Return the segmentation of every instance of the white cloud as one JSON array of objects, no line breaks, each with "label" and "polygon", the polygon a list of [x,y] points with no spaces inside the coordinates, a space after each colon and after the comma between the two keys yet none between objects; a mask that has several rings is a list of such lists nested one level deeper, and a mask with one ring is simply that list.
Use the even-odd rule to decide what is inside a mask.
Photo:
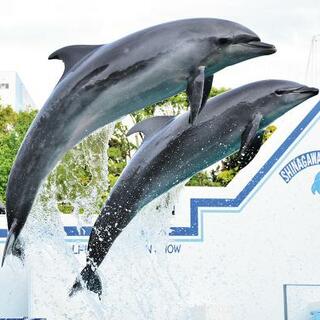
[{"label": "white cloud", "polygon": [[27,1],[9,0],[1,2],[0,21],[0,70],[17,70],[36,102],[41,106],[47,97],[62,73],[63,67],[62,63],[55,61],[48,61],[47,56],[53,51],[62,46],[79,43],[88,44],[107,43],[127,34],[143,28],[163,22],[178,19],[192,17],[218,17],[236,21],[245,25],[261,36],[262,40],[275,44],[279,51],[274,55],[251,60],[226,69],[218,73],[215,78],[215,84],[233,87],[252,81],[265,78],[283,78],[303,82],[311,38],[315,34],[320,33],[320,1],[316,0],[262,0],[258,1],[248,0],[226,1],[208,0],[193,0],[175,1],[171,0],[153,1],[142,0],[128,1],[101,1],[97,0],[83,1],[65,1],[60,0],[50,1],[31,0]]}]

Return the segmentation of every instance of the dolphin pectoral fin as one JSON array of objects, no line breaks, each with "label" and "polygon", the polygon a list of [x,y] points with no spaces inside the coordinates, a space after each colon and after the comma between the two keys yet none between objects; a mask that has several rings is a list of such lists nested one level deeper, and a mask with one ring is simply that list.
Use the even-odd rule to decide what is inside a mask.
[{"label": "dolphin pectoral fin", "polygon": [[56,59],[61,60],[63,61],[65,65],[65,69],[63,74],[59,81],[60,82],[68,72],[75,64],[94,51],[102,46],[103,45],[73,45],[71,46],[67,46],[59,49],[52,53],[48,58],[49,60]]},{"label": "dolphin pectoral fin", "polygon": [[262,144],[263,144],[263,138],[264,132],[260,132],[260,133],[256,135],[250,146],[247,148],[245,153],[239,154],[237,161],[238,163],[239,169],[241,169],[248,165],[254,158],[256,156],[260,149]]},{"label": "dolphin pectoral fin", "polygon": [[190,114],[189,123],[193,123],[193,122],[196,117],[201,111],[205,105],[208,99],[212,86],[213,79],[213,75],[209,76],[205,78],[204,67],[199,67],[194,77],[188,82],[187,91],[188,98],[191,109]]},{"label": "dolphin pectoral fin", "polygon": [[15,224],[13,224],[8,234],[4,250],[1,265],[1,267],[3,267],[5,259],[7,255],[12,254],[13,247],[16,240],[15,231],[14,233],[14,228]]},{"label": "dolphin pectoral fin", "polygon": [[202,103],[201,101],[201,106],[198,113],[200,113],[202,109],[205,105],[207,101],[212,87],[213,79],[214,76],[212,75],[205,78],[203,94]]},{"label": "dolphin pectoral fin", "polygon": [[205,68],[204,66],[200,66],[189,80],[187,85],[187,89],[186,91],[189,103],[191,109],[190,112],[189,123],[193,123],[202,106],[203,96],[204,96],[205,80],[205,74],[204,72]]},{"label": "dolphin pectoral fin", "polygon": [[1,265],[2,267],[3,265],[6,257],[11,254],[19,258],[23,261],[24,259],[24,251],[22,243],[19,239],[17,235],[18,231],[18,227],[17,220],[15,219],[12,224],[8,234],[4,250]]},{"label": "dolphin pectoral fin", "polygon": [[241,146],[238,155],[237,160],[240,169],[244,168],[245,166],[249,164],[259,151],[261,146],[263,142],[263,132],[258,132],[261,120],[262,120],[262,114],[255,114],[251,122],[247,126],[244,131],[241,138]]},{"label": "dolphin pectoral fin", "polygon": [[141,132],[144,134],[144,139],[146,139],[149,137],[154,133],[165,126],[172,121],[175,117],[176,116],[158,116],[150,118],[149,118],[142,121],[136,124],[127,132],[127,136],[129,136],[134,133]]}]

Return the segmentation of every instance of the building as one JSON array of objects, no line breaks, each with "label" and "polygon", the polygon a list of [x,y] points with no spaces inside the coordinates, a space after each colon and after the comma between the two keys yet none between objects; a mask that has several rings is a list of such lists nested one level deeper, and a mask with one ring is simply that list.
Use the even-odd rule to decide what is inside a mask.
[{"label": "building", "polygon": [[0,103],[3,105],[10,105],[17,111],[22,111],[27,109],[31,107],[35,107],[35,104],[19,76],[15,71],[0,71]]}]

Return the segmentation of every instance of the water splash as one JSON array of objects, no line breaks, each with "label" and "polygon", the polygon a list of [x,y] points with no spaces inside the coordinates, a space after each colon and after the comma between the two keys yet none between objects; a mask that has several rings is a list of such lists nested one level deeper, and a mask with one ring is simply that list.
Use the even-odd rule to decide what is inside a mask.
[{"label": "water splash", "polygon": [[106,291],[103,297],[103,304],[107,306],[106,311],[106,319],[185,319],[178,316],[185,307],[184,300],[170,272],[170,259],[165,252],[165,247],[169,242],[168,233],[172,212],[172,208],[178,189],[163,196],[146,206],[127,227],[114,244],[100,269],[105,278],[104,286]]},{"label": "water splash", "polygon": [[[29,295],[31,297],[29,315],[35,317],[45,317],[49,319],[101,319],[103,314],[101,307],[86,290],[73,299],[68,298],[68,292],[78,273],[80,267],[78,261],[64,240],[65,235],[59,207],[60,203],[68,203],[73,209],[73,215],[77,218],[79,226],[93,219],[99,208],[98,198],[108,186],[107,181],[107,150],[108,142],[113,130],[113,125],[104,128],[93,134],[72,150],[67,153],[63,160],[48,178],[41,189],[33,207],[22,236],[26,244],[26,264],[28,268],[30,288]],[[85,184],[78,173],[81,168],[85,168],[89,173],[90,178]]]},{"label": "water splash", "polygon": [[[41,189],[22,235],[26,244],[26,264],[29,275],[29,295],[30,299],[29,316],[51,319],[107,319],[111,320],[126,319],[187,319],[180,316],[185,308],[185,301],[170,272],[169,259],[164,249],[169,240],[168,235],[173,204],[179,190],[179,187],[149,204],[142,210],[117,239],[99,270],[102,279],[104,291],[101,301],[93,294],[85,290],[69,299],[68,293],[75,279],[83,267],[65,242],[63,225],[58,207],[61,201],[70,203],[79,222],[79,226],[88,220],[95,221],[97,210],[96,196],[107,188],[107,144],[112,132],[112,127],[107,127],[86,140],[68,155],[67,161],[60,164]],[[86,185],[87,190],[83,191],[74,183],[78,181],[74,168],[69,164],[73,161],[77,161],[77,167],[88,166],[93,181]],[[63,187],[59,183],[62,173],[70,178],[63,180]],[[63,193],[63,198],[56,196]]]}]

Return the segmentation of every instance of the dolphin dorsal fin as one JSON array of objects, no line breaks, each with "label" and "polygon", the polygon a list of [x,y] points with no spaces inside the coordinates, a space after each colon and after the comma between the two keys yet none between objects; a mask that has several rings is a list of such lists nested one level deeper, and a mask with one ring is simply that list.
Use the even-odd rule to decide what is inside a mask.
[{"label": "dolphin dorsal fin", "polygon": [[75,64],[81,60],[90,53],[94,51],[98,48],[102,46],[103,45],[74,45],[70,46],[67,46],[59,49],[52,53],[48,58],[49,60],[56,59],[61,60],[64,62],[65,68],[64,72],[62,76],[59,81],[61,81],[68,72]]},{"label": "dolphin dorsal fin", "polygon": [[134,133],[141,132],[144,134],[144,139],[146,139],[151,136],[157,131],[172,121],[175,117],[176,116],[154,116],[156,117],[149,118],[142,121],[136,124],[127,132],[127,136],[129,136]]}]

